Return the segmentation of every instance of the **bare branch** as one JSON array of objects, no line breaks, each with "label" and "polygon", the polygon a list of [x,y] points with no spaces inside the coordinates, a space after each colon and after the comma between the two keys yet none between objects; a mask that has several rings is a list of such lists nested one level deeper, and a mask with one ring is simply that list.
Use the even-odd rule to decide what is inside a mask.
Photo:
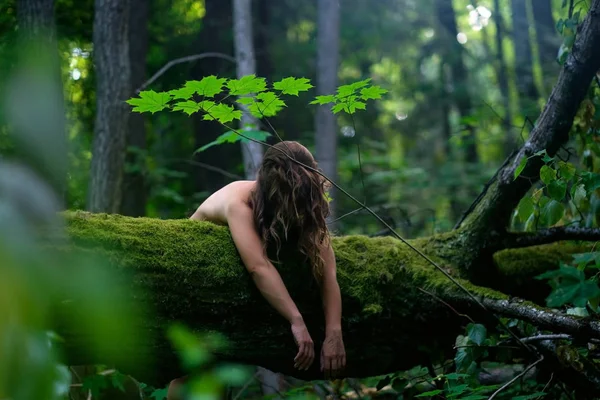
[{"label": "bare branch", "polygon": [[530,233],[520,232],[514,232],[508,233],[506,240],[506,248],[518,248],[552,243],[557,241],[570,240],[595,241],[600,240],[600,228],[588,228],[567,226],[545,229]]},{"label": "bare branch", "polygon": [[234,63],[236,62],[235,58],[226,54],[222,53],[214,52],[208,52],[199,54],[191,55],[175,59],[170,61],[166,64],[160,69],[149,79],[145,82],[136,90],[136,94],[137,94],[151,84],[173,66],[177,65],[182,63],[195,61],[200,60],[206,58],[218,58],[233,62]]},{"label": "bare branch", "polygon": [[542,356],[535,362],[531,364],[526,368],[519,374],[512,379],[497,390],[490,396],[488,400],[490,400],[494,399],[497,395],[510,386],[515,382],[526,375],[528,372],[538,364],[544,360],[544,357]]}]

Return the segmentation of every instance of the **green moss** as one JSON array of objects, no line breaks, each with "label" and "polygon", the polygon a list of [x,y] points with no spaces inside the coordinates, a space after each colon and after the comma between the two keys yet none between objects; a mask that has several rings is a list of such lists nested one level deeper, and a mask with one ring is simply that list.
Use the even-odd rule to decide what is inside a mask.
[{"label": "green moss", "polygon": [[529,279],[550,269],[558,268],[560,262],[571,262],[573,254],[590,251],[593,247],[593,243],[576,244],[570,243],[555,243],[545,245],[533,246],[525,248],[503,250],[494,254],[493,258],[496,269],[504,276],[509,276],[514,279],[524,278]]}]

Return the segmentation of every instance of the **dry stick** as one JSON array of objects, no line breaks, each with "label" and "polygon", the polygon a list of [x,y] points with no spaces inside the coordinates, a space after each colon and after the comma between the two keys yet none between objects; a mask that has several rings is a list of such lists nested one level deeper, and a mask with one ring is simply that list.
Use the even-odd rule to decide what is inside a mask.
[{"label": "dry stick", "polygon": [[222,53],[214,52],[208,52],[199,54],[186,56],[176,59],[170,61],[166,64],[159,70],[149,79],[140,86],[136,91],[137,94],[151,84],[169,69],[173,66],[181,63],[190,62],[206,58],[219,58],[224,59],[228,61],[235,62],[235,58],[226,54]]},{"label": "dry stick", "polygon": [[543,361],[544,357],[542,356],[535,362],[531,364],[523,371],[512,379],[497,390],[488,398],[488,400],[492,400],[493,399],[501,392],[507,388],[519,379],[526,375],[530,370],[542,361]]}]

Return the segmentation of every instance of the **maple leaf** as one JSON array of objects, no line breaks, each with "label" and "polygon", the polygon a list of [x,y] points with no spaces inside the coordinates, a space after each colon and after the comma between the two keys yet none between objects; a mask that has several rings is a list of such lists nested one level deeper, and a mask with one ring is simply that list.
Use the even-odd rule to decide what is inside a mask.
[{"label": "maple leaf", "polygon": [[152,90],[144,91],[139,93],[139,97],[130,99],[126,101],[126,102],[134,107],[132,111],[141,113],[146,112],[150,112],[153,114],[164,109],[164,108],[168,107],[168,103],[171,99],[171,94],[164,92],[156,92]]}]

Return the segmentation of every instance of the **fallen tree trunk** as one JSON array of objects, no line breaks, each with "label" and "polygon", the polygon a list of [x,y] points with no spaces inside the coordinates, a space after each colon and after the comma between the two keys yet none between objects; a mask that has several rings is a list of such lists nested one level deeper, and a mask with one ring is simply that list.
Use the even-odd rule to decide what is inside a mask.
[{"label": "fallen tree trunk", "polygon": [[[139,361],[134,376],[149,382],[166,382],[181,373],[178,360],[166,337],[166,330],[172,322],[181,322],[196,331],[220,331],[230,339],[231,347],[220,355],[227,360],[261,366],[302,379],[322,378],[317,361],[308,371],[300,372],[292,368],[296,350],[288,324],[264,300],[243,267],[227,228],[204,222],[185,220],[164,220],[78,212],[65,213],[70,244],[64,249],[91,251],[106,258],[111,266],[118,268],[124,284],[131,290],[128,301],[143,312],[129,323],[140,333],[139,340],[110,343],[112,349]],[[473,307],[474,302],[438,271],[426,264],[420,256],[396,239],[350,236],[333,239],[344,308],[343,326],[348,356],[347,376],[362,377],[392,372],[425,362],[437,352],[448,353],[466,320],[458,316],[439,299],[466,306],[473,319],[484,310]],[[459,281],[496,313],[510,315],[566,333],[591,335],[600,338],[600,328],[575,317],[563,316],[529,302],[516,304],[506,294]],[[307,322],[318,352],[323,336],[323,317],[319,295],[308,268],[292,252],[286,252],[278,269]],[[65,348],[70,364],[113,363],[102,354],[91,355],[89,339],[72,327],[67,330],[56,328],[65,339]],[[439,261],[434,250],[446,248],[451,236],[444,234],[411,242]],[[543,253],[537,249],[519,249],[522,259],[516,254],[510,255],[513,262],[525,261],[529,257],[543,259]],[[563,252],[555,245],[549,257],[565,257],[577,247],[564,245]],[[61,304],[60,314],[68,318],[71,303]],[[448,263],[444,266],[450,274],[456,274],[456,266]],[[420,288],[435,295],[429,297]],[[549,267],[558,265],[550,261]]]}]

